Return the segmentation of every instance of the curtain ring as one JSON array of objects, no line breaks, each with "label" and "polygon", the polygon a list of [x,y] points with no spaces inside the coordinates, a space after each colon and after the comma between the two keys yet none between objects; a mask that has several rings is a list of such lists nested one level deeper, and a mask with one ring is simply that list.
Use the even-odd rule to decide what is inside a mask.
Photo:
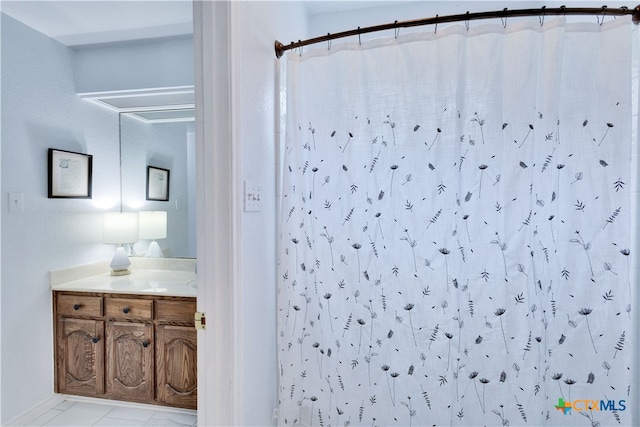
[{"label": "curtain ring", "polygon": [[[399,35],[399,28],[395,27],[394,30],[395,34],[395,38],[397,39]],[[394,21],[394,24],[397,25],[398,21],[396,21],[398,20]]]},{"label": "curtain ring", "polygon": [[503,26],[503,28],[506,28],[507,24],[507,18],[506,13],[508,9],[506,8],[504,8],[503,11],[505,14],[501,19]]},{"label": "curtain ring", "polygon": [[602,17],[602,21],[598,23],[601,25],[603,24],[605,19],[607,8],[606,4],[605,6],[604,4],[602,7],[603,14]]},{"label": "curtain ring", "polygon": [[[299,46],[299,56],[302,57],[303,53],[303,46]],[[298,43],[301,43],[301,40],[298,40]]]},{"label": "curtain ring", "polygon": [[437,34],[438,19],[438,15],[436,15],[435,20],[435,25],[434,34]]},{"label": "curtain ring", "polygon": [[465,23],[466,29],[468,32],[470,27],[469,24],[469,11],[466,12],[466,16]]},{"label": "curtain ring", "polygon": [[360,26],[359,28],[358,26],[358,39],[360,47],[362,45],[361,40]]},{"label": "curtain ring", "polygon": [[539,19],[541,28],[543,26],[544,22],[545,14],[546,10],[546,6],[542,6],[541,8],[542,10],[542,14],[540,18]]},{"label": "curtain ring", "polygon": [[330,33],[327,33],[328,41],[327,39],[328,45],[328,49],[330,52],[331,48],[331,42]]}]

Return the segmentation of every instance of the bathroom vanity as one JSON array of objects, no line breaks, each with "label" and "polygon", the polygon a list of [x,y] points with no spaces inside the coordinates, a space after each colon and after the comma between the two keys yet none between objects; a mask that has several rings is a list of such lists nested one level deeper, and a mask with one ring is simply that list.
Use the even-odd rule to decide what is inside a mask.
[{"label": "bathroom vanity", "polygon": [[195,273],[187,271],[134,269],[128,276],[115,276],[105,273],[52,285],[53,301],[55,360],[55,391],[61,393],[195,409],[197,402],[197,344],[194,316],[196,309]]}]

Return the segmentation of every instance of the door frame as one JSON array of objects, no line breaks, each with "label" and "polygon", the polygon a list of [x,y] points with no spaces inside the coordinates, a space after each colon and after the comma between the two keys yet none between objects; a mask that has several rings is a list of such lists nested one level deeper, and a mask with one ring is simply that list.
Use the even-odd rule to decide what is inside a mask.
[{"label": "door frame", "polygon": [[197,211],[196,218],[197,242],[197,310],[206,313],[206,330],[198,330],[198,425],[205,426],[223,425],[228,426],[241,424],[241,371],[242,361],[238,290],[239,230],[238,193],[239,150],[234,141],[235,107],[233,70],[232,1],[193,1],[194,18],[194,49],[195,71]]}]

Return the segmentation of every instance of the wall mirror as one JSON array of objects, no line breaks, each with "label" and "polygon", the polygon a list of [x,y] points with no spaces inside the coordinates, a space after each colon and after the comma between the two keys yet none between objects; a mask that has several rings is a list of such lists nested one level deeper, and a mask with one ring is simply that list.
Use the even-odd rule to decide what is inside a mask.
[{"label": "wall mirror", "polygon": [[[53,1],[49,2],[14,2],[8,7],[16,18],[68,47],[76,93],[83,99],[94,102],[111,110],[113,115],[106,119],[119,139],[122,209],[129,211],[167,211],[167,237],[158,241],[166,256],[174,258],[195,258],[195,161],[191,150],[194,146],[194,99],[193,10],[191,1],[143,2],[139,1],[113,2],[80,1],[76,2]],[[147,169],[148,165],[170,170],[169,200],[146,200]],[[142,241],[134,246],[134,255],[144,254],[148,241]]]},{"label": "wall mirror", "polygon": [[[140,41],[118,42],[80,47],[74,50],[74,72],[77,92],[81,98],[113,111],[115,130],[119,140],[122,198],[122,209],[130,211],[163,211],[167,213],[167,236],[157,242],[169,258],[196,258],[195,227],[195,117],[193,75],[193,39],[189,34],[180,37],[148,39]],[[167,171],[170,183],[162,197],[147,198],[147,171],[150,166]],[[133,255],[144,254],[150,241],[141,240],[134,245]]]},{"label": "wall mirror", "polygon": [[[166,256],[174,258],[196,258],[195,217],[195,133],[193,119],[188,117],[184,109],[175,110],[172,117],[169,110],[165,110],[161,119],[153,119],[149,112],[139,113],[120,113],[120,129],[123,203],[126,210],[149,211],[167,211],[167,237],[158,242]],[[169,200],[165,201],[146,200],[147,170],[148,166],[170,170],[170,183]],[[142,240],[134,246],[135,255],[142,255],[150,242]]]}]

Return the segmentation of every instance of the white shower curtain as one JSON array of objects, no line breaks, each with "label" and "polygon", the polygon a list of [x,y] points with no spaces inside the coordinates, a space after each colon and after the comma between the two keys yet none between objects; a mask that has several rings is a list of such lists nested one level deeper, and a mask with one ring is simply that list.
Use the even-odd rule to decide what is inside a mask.
[{"label": "white shower curtain", "polygon": [[278,298],[279,405],[281,425],[378,425],[383,426],[470,425],[638,425],[632,414],[636,410],[635,285],[631,275],[636,236],[632,236],[632,157],[631,24],[627,18],[603,24],[568,24],[558,19],[540,25],[537,20],[510,25],[460,26],[365,43],[349,43],[288,56],[286,91],[286,141],[283,149]]}]

